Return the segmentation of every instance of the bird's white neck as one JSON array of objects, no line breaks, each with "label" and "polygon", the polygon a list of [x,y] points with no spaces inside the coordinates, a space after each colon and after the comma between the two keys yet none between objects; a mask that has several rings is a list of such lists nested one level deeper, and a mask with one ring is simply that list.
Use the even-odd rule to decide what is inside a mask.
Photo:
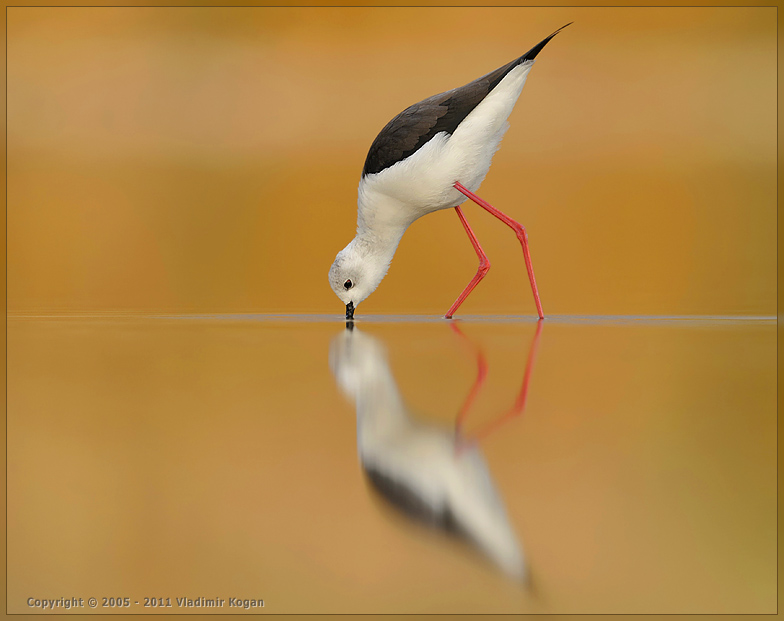
[{"label": "bird's white neck", "polygon": [[365,178],[359,185],[358,198],[357,223],[357,238],[374,242],[392,250],[393,254],[407,228],[415,218],[405,204],[399,200],[373,188],[371,183],[367,183]]},{"label": "bird's white neck", "polygon": [[352,244],[361,254],[375,263],[382,264],[388,267],[395,253],[401,239],[404,231],[396,232],[392,232],[380,235],[378,231],[374,231],[362,228],[358,226],[356,235]]},{"label": "bird's white neck", "polygon": [[411,222],[410,218],[397,200],[378,192],[364,191],[361,183],[359,195],[356,236],[350,245],[370,262],[374,269],[374,279],[379,282],[386,273],[401,239]]}]

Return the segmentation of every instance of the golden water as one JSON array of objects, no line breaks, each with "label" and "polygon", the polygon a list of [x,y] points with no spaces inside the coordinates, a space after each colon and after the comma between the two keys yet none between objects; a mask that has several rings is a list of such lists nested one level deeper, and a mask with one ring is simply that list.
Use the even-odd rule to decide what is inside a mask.
[{"label": "golden water", "polygon": [[[130,597],[130,612],[142,612],[145,597],[170,598],[176,613],[178,597],[264,599],[264,612],[513,612],[762,613],[776,610],[776,323],[770,319],[550,318],[543,323],[523,414],[493,425],[517,400],[538,324],[522,318],[465,318],[458,335],[445,320],[422,317],[363,317],[349,338],[337,316],[105,316],[14,318],[8,324],[8,612],[29,612],[26,598],[96,597],[102,613],[102,597]],[[412,418],[449,434],[475,380],[480,355],[487,363],[487,378],[464,420],[463,435],[482,437],[477,446],[525,558],[530,580],[521,582],[503,571],[473,540],[414,521],[379,493],[363,472],[357,452],[356,409],[335,381],[336,342],[359,335],[374,346],[373,364],[385,365]]]}]

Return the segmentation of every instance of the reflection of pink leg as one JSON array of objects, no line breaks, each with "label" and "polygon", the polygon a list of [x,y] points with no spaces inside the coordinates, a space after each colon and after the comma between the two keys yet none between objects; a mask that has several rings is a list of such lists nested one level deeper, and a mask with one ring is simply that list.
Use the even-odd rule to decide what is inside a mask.
[{"label": "reflection of pink leg", "polygon": [[457,434],[460,434],[464,420],[473,404],[486,378],[487,372],[487,365],[485,357],[482,351],[471,342],[462,332],[457,325],[457,323],[450,323],[451,329],[469,344],[475,351],[477,359],[477,375],[474,383],[466,399],[457,416],[455,425]]},{"label": "reflection of pink leg", "polygon": [[454,314],[465,299],[476,286],[484,277],[490,268],[490,263],[488,258],[482,249],[475,235],[469,225],[460,207],[456,205],[455,209],[460,220],[469,237],[469,238],[480,261],[478,271],[454,303],[446,313],[445,318],[451,319]]},{"label": "reflection of pink leg", "polygon": [[[526,266],[538,313],[540,319],[544,318],[542,307],[536,283],[529,250],[527,235],[524,227],[498,210],[493,207],[488,203],[468,190],[458,182],[455,182],[454,187],[463,194],[514,230],[522,246]],[[456,309],[460,302],[470,293],[470,289],[466,289],[447,315],[447,318],[451,317],[451,313]]]},{"label": "reflection of pink leg", "polygon": [[510,420],[519,416],[523,413],[526,403],[530,379],[537,353],[543,322],[541,318],[537,323],[537,328],[530,349],[519,395],[513,407],[506,413],[479,430],[474,435],[475,441],[480,441],[504,424]]},{"label": "reflection of pink leg", "polygon": [[474,443],[478,443],[510,420],[519,416],[523,413],[526,403],[531,374],[534,366],[543,325],[543,321],[541,318],[537,323],[536,331],[531,344],[521,387],[519,394],[513,406],[510,410],[493,421],[482,427],[468,439],[458,438],[458,451],[459,451]]}]

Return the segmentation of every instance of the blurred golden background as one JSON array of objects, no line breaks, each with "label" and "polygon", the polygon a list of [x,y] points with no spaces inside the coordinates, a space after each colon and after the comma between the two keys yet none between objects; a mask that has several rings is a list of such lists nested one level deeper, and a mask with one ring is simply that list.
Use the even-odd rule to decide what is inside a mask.
[{"label": "blurred golden background", "polygon": [[[575,21],[541,53],[510,121],[511,126],[479,195],[527,226],[545,313],[775,314],[776,302],[776,8],[30,8],[10,7],[8,13],[8,305],[10,312],[70,311],[237,312],[343,312],[325,278],[335,254],[352,238],[356,215],[356,187],[369,144],[388,120],[412,102],[470,81],[516,57],[563,24]],[[456,216],[443,211],[416,222],[404,238],[385,282],[361,307],[364,312],[444,312],[473,275],[477,260]],[[466,213],[494,266],[488,277],[462,308],[462,312],[535,313],[520,250],[514,234],[474,205]]]}]

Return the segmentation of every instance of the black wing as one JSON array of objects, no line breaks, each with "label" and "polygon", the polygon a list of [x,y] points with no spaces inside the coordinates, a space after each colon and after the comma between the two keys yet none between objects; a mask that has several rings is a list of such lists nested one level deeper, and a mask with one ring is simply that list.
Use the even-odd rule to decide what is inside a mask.
[{"label": "black wing", "polygon": [[392,119],[377,136],[371,146],[367,156],[362,175],[377,173],[410,156],[441,131],[451,135],[463,120],[498,84],[513,68],[526,61],[533,60],[541,50],[564,26],[549,36],[523,55],[500,68],[477,79],[462,87],[433,96],[411,106]]}]

